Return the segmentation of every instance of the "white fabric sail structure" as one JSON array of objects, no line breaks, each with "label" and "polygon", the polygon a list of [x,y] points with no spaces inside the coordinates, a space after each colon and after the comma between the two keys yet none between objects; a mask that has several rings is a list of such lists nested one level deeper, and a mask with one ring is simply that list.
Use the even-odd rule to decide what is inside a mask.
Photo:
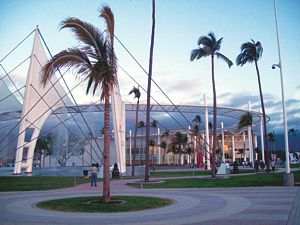
[{"label": "white fabric sail structure", "polygon": [[19,111],[22,109],[22,105],[17,99],[11,92],[3,80],[0,80],[0,114],[6,113],[8,112]]},{"label": "white fabric sail structure", "polygon": [[[116,159],[121,173],[125,173],[126,171],[126,167],[125,150],[126,146],[125,133],[125,105],[121,98],[119,86],[118,84],[113,87],[111,98],[112,112],[113,120],[114,132],[115,150],[116,151],[111,151],[112,158]],[[116,153],[115,157],[112,156]]]},{"label": "white fabric sail structure", "polygon": [[[27,76],[23,106],[16,154],[14,170],[14,174],[20,174],[23,167],[26,172],[32,172],[32,167],[35,145],[40,132],[41,127],[54,110],[64,105],[64,102],[71,103],[67,96],[65,91],[57,79],[55,75],[53,75],[50,81],[44,87],[40,83],[40,73],[43,65],[48,61],[40,39],[38,29],[36,29],[33,48],[31,56],[31,59]],[[25,149],[28,153],[24,152]],[[25,155],[23,160],[23,154]]]}]

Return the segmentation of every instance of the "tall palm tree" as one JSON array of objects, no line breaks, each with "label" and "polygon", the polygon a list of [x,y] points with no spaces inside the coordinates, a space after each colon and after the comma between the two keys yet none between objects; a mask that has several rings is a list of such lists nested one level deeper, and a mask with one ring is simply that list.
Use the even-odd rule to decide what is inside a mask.
[{"label": "tall palm tree", "polygon": [[[252,126],[253,122],[253,117],[251,113],[250,112],[246,112],[246,113],[241,115],[240,118],[239,122],[237,126],[237,129],[240,130],[246,127],[249,127],[249,125],[251,129],[252,145],[254,149],[254,145],[253,130]],[[250,148],[249,146],[249,150],[250,152]]]},{"label": "tall palm tree", "polygon": [[108,30],[106,38],[99,29],[88,23],[76,18],[68,18],[61,22],[60,27],[61,29],[68,28],[72,31],[74,35],[81,43],[80,47],[71,48],[62,51],[54,56],[48,62],[43,68],[41,82],[45,85],[47,82],[56,71],[62,68],[72,68],[76,70],[77,76],[87,80],[87,84],[86,93],[88,94],[92,87],[92,93],[94,94],[99,87],[102,90],[100,99],[105,102],[104,123],[104,137],[103,168],[103,201],[107,204],[110,200],[110,187],[109,178],[110,170],[109,166],[110,154],[110,137],[109,133],[110,129],[110,96],[113,86],[117,84],[117,76],[116,57],[113,48],[113,39],[114,17],[112,12],[108,6],[104,6],[100,12],[100,16],[103,17],[107,25],[107,30]]},{"label": "tall palm tree", "polygon": [[267,171],[270,171],[269,159],[269,155],[267,139],[267,138],[266,117],[264,103],[261,84],[260,75],[258,65],[258,60],[262,57],[263,49],[263,48],[260,41],[255,42],[254,40],[251,40],[251,42],[247,42],[242,44],[241,47],[241,53],[237,56],[236,61],[236,62],[238,66],[242,66],[246,64],[246,63],[250,63],[254,62],[256,70],[259,88],[260,97],[263,116],[264,132],[264,144],[266,152],[266,159]]},{"label": "tall palm tree", "polygon": [[150,126],[150,105],[151,87],[152,75],[153,55],[154,44],[155,26],[155,0],[152,0],[152,23],[151,40],[150,47],[149,66],[148,78],[147,93],[147,103],[146,122],[146,158],[145,175],[145,179],[144,177],[145,182],[149,182],[150,176],[150,171],[149,152],[149,146]]},{"label": "tall palm tree", "polygon": [[139,88],[133,87],[133,89],[129,92],[129,96],[130,94],[134,94],[134,98],[137,98],[136,109],[136,116],[135,127],[134,142],[134,146],[132,152],[132,167],[131,176],[134,177],[135,175],[135,168],[136,152],[136,148],[137,132],[138,117],[139,107],[139,101],[141,96],[141,92],[140,92]]},{"label": "tall palm tree", "polygon": [[110,126],[109,120],[110,122],[110,93],[112,92],[113,88],[117,83],[116,68],[116,57],[114,51],[114,16],[109,6],[105,5],[100,10],[99,17],[103,18],[106,24],[106,39],[108,43],[108,48],[109,50],[107,55],[109,68],[108,67],[110,77],[114,77],[114,83],[110,83],[104,80],[104,82],[109,83],[102,89],[106,91],[105,110],[105,114],[104,116],[105,120],[104,149],[104,159],[103,180],[103,199],[105,203],[110,202],[110,181],[109,183],[110,175],[110,167],[109,169],[110,161],[110,139],[106,140],[109,136]]},{"label": "tall palm tree", "polygon": [[233,64],[231,60],[221,53],[219,52],[221,47],[221,45],[223,38],[221,38],[217,40],[213,32],[211,32],[206,36],[201,36],[198,40],[198,48],[193,50],[192,49],[190,60],[192,61],[207,57],[211,57],[211,73],[212,77],[213,95],[213,135],[212,156],[212,177],[215,177],[216,172],[215,161],[216,136],[217,113],[216,87],[215,82],[214,64],[214,60],[215,56],[218,58],[223,60],[229,67],[230,68]]}]

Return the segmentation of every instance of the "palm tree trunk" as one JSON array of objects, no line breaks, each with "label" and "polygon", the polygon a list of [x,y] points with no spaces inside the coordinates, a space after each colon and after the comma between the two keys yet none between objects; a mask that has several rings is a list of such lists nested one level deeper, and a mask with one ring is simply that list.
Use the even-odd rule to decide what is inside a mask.
[{"label": "palm tree trunk", "polygon": [[259,87],[260,96],[262,111],[263,115],[264,133],[264,143],[266,154],[266,162],[267,172],[271,171],[270,170],[269,157],[269,153],[267,139],[267,134],[266,121],[266,117],[264,103],[262,91],[260,77],[257,61],[258,60],[255,60],[255,64],[257,75]]},{"label": "palm tree trunk", "polygon": [[[139,97],[137,101],[136,113],[136,117],[135,130],[134,143],[134,147],[132,153],[132,167],[131,176],[134,177],[135,175],[135,167],[136,153],[136,149],[137,133],[137,129],[138,119],[139,103]],[[131,152],[131,149],[130,150]]]},{"label": "palm tree trunk", "polygon": [[151,41],[150,48],[149,67],[148,79],[147,98],[147,105],[146,124],[146,155],[145,159],[146,163],[145,170],[145,182],[149,182],[150,174],[149,152],[149,144],[150,124],[150,102],[151,88],[152,74],[153,54],[154,44],[155,24],[155,0],[152,0],[152,26]]},{"label": "palm tree trunk", "polygon": [[216,173],[215,160],[215,156],[216,138],[216,131],[217,115],[216,110],[217,112],[216,91],[215,85],[214,70],[214,55],[211,56],[212,64],[212,76],[213,94],[213,137],[212,154],[212,177],[215,177]]},{"label": "palm tree trunk", "polygon": [[109,133],[110,129],[110,96],[110,91],[109,89],[107,94],[106,92],[105,99],[105,105],[104,124],[104,150],[103,155],[104,153],[103,166],[103,199],[104,203],[108,203],[110,200],[110,166],[109,168],[110,162],[110,137]]}]

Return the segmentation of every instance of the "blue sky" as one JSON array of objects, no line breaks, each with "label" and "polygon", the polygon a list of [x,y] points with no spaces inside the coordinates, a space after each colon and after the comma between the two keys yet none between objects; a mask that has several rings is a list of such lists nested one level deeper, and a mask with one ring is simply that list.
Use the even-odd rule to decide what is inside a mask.
[{"label": "blue sky", "polygon": [[[156,0],[156,26],[153,74],[155,80],[176,104],[203,104],[203,93],[207,94],[211,105],[212,90],[209,58],[194,62],[189,62],[191,50],[197,47],[197,41],[199,37],[213,31],[217,38],[224,37],[221,52],[234,61],[239,52],[241,44],[252,39],[261,41],[264,49],[263,56],[259,63],[267,114],[271,115],[270,129],[278,132],[283,131],[280,80],[279,69],[272,70],[271,65],[278,62],[278,58],[273,4],[273,0],[174,0]],[[114,0],[108,1],[84,0],[0,0],[0,59],[6,54],[29,33],[38,25],[49,47],[53,54],[77,44],[68,30],[58,31],[58,23],[68,16],[80,18],[104,29],[103,21],[99,19],[97,10],[103,3],[108,3],[114,12],[116,25],[115,31],[117,36],[147,70],[150,41],[151,19],[151,0]],[[279,23],[283,71],[289,128],[294,127],[300,129],[300,77],[298,65],[300,61],[300,44],[299,40],[300,32],[300,0],[277,0],[277,6]],[[215,69],[218,100],[219,105],[247,108],[248,101],[251,101],[255,110],[260,109],[259,93],[254,65],[246,65],[242,68],[235,65],[230,69],[221,61],[217,61]],[[132,60],[120,45],[116,41],[116,49],[119,65],[132,75],[145,89],[147,80],[143,72]],[[119,68],[119,80],[123,96],[125,101],[132,101],[132,96],[126,95],[135,83]],[[23,60],[30,52],[32,43],[28,42],[18,56],[19,61]],[[169,103],[153,85],[152,93],[154,97],[162,103]],[[92,97],[87,98],[82,90],[78,91],[78,97],[83,102],[93,102]],[[21,84],[25,79],[23,75],[16,72],[15,79]],[[12,62],[8,59],[4,67],[8,70],[14,67]],[[142,93],[141,102],[146,102],[146,94]]]}]

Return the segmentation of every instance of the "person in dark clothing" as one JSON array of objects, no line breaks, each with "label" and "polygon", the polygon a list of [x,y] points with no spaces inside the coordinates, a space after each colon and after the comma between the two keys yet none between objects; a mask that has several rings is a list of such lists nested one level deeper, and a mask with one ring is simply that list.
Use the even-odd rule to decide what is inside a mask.
[{"label": "person in dark clothing", "polygon": [[259,170],[259,164],[257,160],[254,162],[254,169],[257,174]]}]

